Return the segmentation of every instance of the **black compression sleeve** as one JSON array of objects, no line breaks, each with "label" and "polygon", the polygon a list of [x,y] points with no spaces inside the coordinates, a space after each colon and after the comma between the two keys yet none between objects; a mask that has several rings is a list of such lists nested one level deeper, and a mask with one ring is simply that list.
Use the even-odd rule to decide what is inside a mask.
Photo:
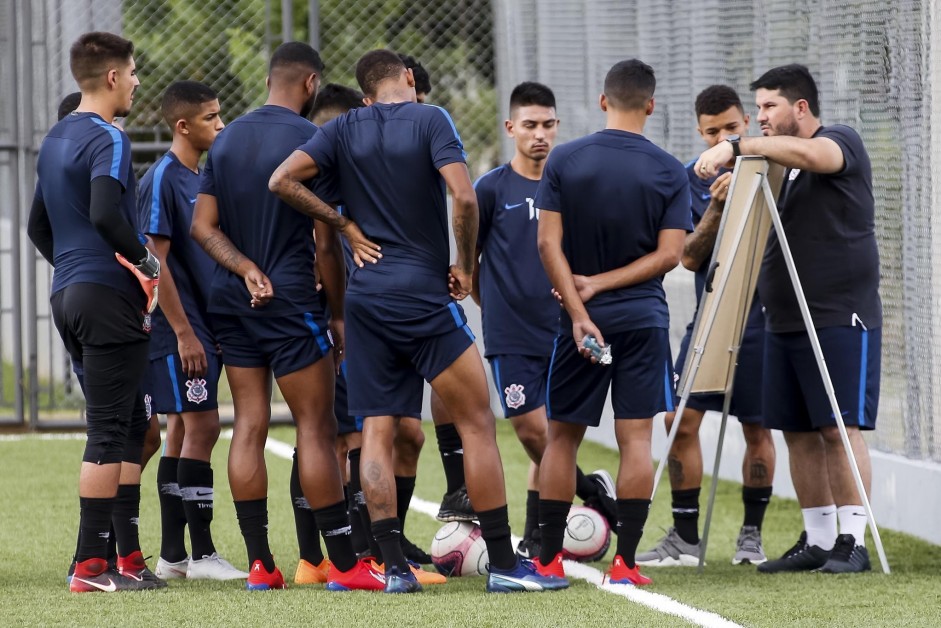
[{"label": "black compression sleeve", "polygon": [[123,188],[119,181],[109,176],[102,176],[94,179],[91,183],[91,193],[89,215],[92,225],[107,243],[130,262],[136,264],[147,256],[147,250],[139,241],[136,230],[128,222],[121,213],[120,206],[124,192]]},{"label": "black compression sleeve", "polygon": [[51,225],[45,205],[43,200],[37,189],[37,193],[34,197],[27,221],[27,235],[42,255],[50,264],[54,266],[54,258],[53,235]]}]

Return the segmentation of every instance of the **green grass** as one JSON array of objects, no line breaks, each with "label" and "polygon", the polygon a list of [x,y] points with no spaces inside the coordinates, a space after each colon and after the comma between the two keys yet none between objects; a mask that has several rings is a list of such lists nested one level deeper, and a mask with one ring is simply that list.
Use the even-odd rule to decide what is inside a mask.
[{"label": "green grass", "polygon": [[[0,622],[3,626],[96,624],[157,626],[200,625],[390,625],[397,616],[399,626],[478,626],[687,626],[685,621],[655,612],[576,580],[570,590],[556,594],[487,596],[482,578],[452,578],[446,586],[428,587],[422,595],[397,597],[365,593],[331,594],[318,587],[292,587],[285,592],[247,593],[239,583],[173,582],[168,590],[141,594],[69,595],[64,576],[73,549],[78,515],[76,481],[82,441],[0,441]],[[720,483],[706,572],[700,576],[692,569],[647,569],[656,582],[648,589],[749,626],[930,626],[939,624],[941,548],[886,530],[882,532],[893,575],[827,576],[812,574],[760,576],[751,568],[728,564],[741,517],[740,487],[724,482]],[[291,578],[297,558],[288,491],[289,461],[269,455],[271,547],[284,574]],[[246,559],[224,475],[227,441],[221,440],[214,455],[217,489],[214,534],[219,552],[244,568]],[[506,422],[498,423],[514,531],[522,531],[527,461]],[[780,554],[794,542],[801,527],[796,503],[775,499],[768,510],[764,535],[768,554]],[[155,487],[155,463],[145,471],[141,534],[145,554],[159,551],[159,516]],[[445,488],[430,428],[415,495],[436,502]],[[668,488],[664,487],[653,508],[642,548],[650,546],[670,523]],[[591,443],[583,444],[580,461],[587,472],[599,467],[616,470],[616,453]],[[439,524],[423,514],[411,512],[405,529],[411,539],[427,547]],[[287,442],[294,442],[290,428],[275,428],[271,436]],[[596,566],[604,570],[613,552]]]}]

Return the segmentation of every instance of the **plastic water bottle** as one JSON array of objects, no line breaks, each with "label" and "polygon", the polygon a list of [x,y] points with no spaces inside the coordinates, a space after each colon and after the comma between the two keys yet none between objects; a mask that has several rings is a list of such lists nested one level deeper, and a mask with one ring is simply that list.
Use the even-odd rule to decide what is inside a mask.
[{"label": "plastic water bottle", "polygon": [[602,365],[610,365],[612,362],[611,345],[601,347],[594,336],[590,335],[586,335],[582,342],[582,346],[590,351],[591,355]]}]

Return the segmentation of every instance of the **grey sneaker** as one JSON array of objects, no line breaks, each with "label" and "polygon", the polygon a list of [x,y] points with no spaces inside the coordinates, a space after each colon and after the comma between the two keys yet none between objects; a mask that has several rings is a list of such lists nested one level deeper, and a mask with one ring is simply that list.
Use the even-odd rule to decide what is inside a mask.
[{"label": "grey sneaker", "polygon": [[687,543],[678,534],[674,526],[667,530],[666,536],[662,538],[652,550],[638,554],[635,559],[638,565],[653,567],[686,566],[698,566],[701,553],[701,541],[694,544]]},{"label": "grey sneaker", "polygon": [[740,531],[736,545],[736,552],[732,560],[733,565],[747,564],[756,565],[766,562],[767,558],[763,550],[760,530],[754,526],[743,526]]}]

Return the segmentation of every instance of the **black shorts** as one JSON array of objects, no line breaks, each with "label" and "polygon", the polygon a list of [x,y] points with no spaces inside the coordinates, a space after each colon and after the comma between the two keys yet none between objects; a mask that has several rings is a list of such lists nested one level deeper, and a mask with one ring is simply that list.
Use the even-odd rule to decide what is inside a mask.
[{"label": "black shorts", "polygon": [[82,346],[101,346],[149,341],[150,318],[144,316],[140,294],[130,294],[124,291],[100,284],[79,283],[69,285],[53,294],[50,299],[53,320],[69,354],[75,361],[82,362]]}]

